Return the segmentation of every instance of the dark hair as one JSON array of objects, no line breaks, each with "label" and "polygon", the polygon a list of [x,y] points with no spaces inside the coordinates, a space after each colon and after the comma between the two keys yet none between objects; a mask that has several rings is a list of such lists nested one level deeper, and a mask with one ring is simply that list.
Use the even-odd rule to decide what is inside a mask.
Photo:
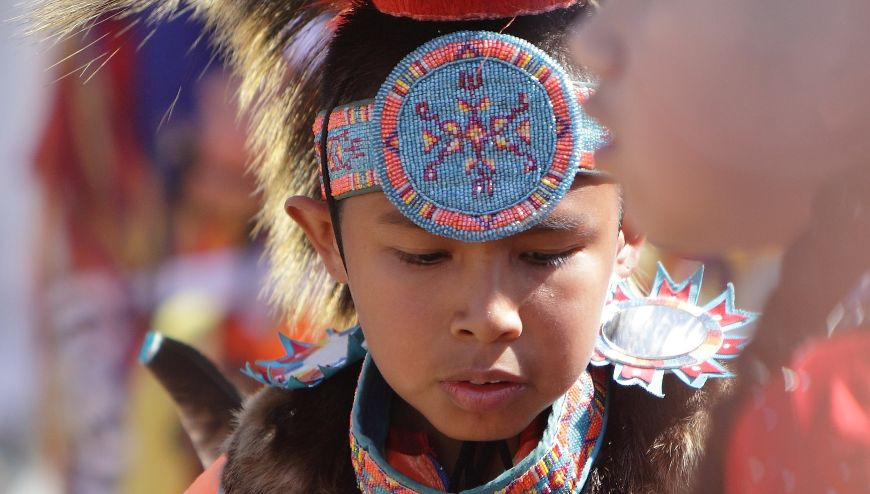
[{"label": "dark hair", "polygon": [[420,21],[383,14],[367,3],[355,9],[345,16],[330,43],[323,67],[324,92],[322,91],[321,108],[327,107],[336,97],[335,89],[344,85],[344,92],[338,100],[339,104],[374,97],[380,86],[395,66],[409,53],[427,41],[442,35],[463,30],[484,30],[501,32],[519,37],[539,47],[567,68],[568,64],[564,38],[573,22],[587,10],[583,4],[543,14],[506,19],[442,22]]}]

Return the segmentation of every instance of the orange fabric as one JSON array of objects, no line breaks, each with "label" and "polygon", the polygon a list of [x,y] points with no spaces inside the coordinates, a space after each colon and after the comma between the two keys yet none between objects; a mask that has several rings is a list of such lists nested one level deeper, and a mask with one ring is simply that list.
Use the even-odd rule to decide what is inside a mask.
[{"label": "orange fabric", "polygon": [[726,459],[726,490],[727,494],[812,493],[865,494],[870,491],[870,332],[857,331],[810,343],[797,353],[790,367],[771,381],[738,415]]},{"label": "orange fabric", "polygon": [[186,490],[184,494],[216,494],[220,492],[220,481],[223,468],[226,462],[226,456],[222,455],[200,475],[192,485]]}]

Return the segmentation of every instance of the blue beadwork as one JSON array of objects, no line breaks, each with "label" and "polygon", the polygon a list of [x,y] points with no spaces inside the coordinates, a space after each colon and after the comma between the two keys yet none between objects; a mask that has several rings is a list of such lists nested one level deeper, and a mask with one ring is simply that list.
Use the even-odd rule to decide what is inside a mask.
[{"label": "blue beadwork", "polygon": [[[606,131],[583,112],[581,105],[589,91],[576,87],[559,65],[539,49],[522,39],[491,32],[458,32],[431,40],[410,54],[395,67],[374,100],[359,101],[333,111],[329,114],[327,157],[333,196],[339,198],[381,188],[393,204],[408,218],[431,233],[465,241],[494,240],[526,230],[546,216],[570,188],[576,173],[595,173],[591,154],[606,141]],[[318,144],[323,123],[323,114],[313,126]]]},{"label": "blue beadwork", "polygon": [[583,139],[579,137],[579,124],[583,118],[569,77],[548,55],[520,38],[489,32],[458,32],[432,40],[411,53],[393,70],[376,97],[374,120],[379,124],[383,164],[377,168],[381,186],[392,203],[415,223],[433,233],[466,241],[495,240],[526,229],[544,217],[569,189],[578,170]]},{"label": "blue beadwork", "polygon": [[[371,143],[377,141],[376,128],[370,120],[373,112],[372,99],[339,107],[331,111],[327,141],[327,159],[333,194],[338,200],[350,193],[356,193],[377,187],[375,168],[380,154]],[[320,115],[314,124],[315,149],[320,150],[321,130],[324,116]]]},{"label": "blue beadwork", "polygon": [[[555,117],[547,94],[541,85],[515,66],[499,61],[481,62],[476,58],[431,73],[417,81],[403,106],[399,119],[399,153],[404,163],[414,163],[407,169],[414,187],[424,198],[444,207],[478,214],[493,213],[524,200],[540,181],[542,169],[552,161],[555,142]],[[536,135],[530,135],[534,124]]]}]

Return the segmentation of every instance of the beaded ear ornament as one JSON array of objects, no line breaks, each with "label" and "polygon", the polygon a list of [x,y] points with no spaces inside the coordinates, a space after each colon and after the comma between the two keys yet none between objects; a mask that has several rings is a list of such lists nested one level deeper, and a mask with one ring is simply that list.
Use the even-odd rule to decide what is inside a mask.
[{"label": "beaded ear ornament", "polygon": [[725,378],[734,375],[719,361],[735,358],[751,339],[752,331],[748,324],[757,319],[757,314],[734,308],[734,287],[729,282],[725,291],[704,306],[697,304],[704,270],[703,265],[688,279],[680,283],[675,283],[662,265],[658,263],[656,276],[648,296],[642,296],[624,282],[617,284],[603,313],[602,322],[591,364],[597,366],[614,365],[614,381],[623,385],[639,385],[656,396],[663,397],[662,383],[665,373],[672,373],[689,386],[700,389],[709,378]]},{"label": "beaded ear ornament", "polygon": [[[430,40],[403,59],[386,79],[374,100],[359,101],[333,110],[328,117],[326,155],[331,193],[336,199],[380,189],[405,216],[431,233],[470,242],[487,241],[505,237],[530,228],[548,213],[569,190],[577,173],[595,173],[592,155],[606,140],[606,131],[584,112],[580,104],[589,94],[588,88],[579,88],[550,56],[522,39],[492,32],[458,32]],[[325,117],[322,113],[314,123],[315,143],[318,150]]]}]

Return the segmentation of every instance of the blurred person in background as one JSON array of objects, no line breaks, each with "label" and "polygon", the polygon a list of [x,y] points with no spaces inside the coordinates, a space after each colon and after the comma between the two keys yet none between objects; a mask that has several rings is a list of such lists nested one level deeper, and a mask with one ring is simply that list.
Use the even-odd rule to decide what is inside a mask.
[{"label": "blurred person in background", "polygon": [[855,0],[822,3],[806,0],[784,2],[681,0],[657,1],[609,0],[590,22],[582,25],[572,43],[576,62],[600,76],[600,86],[588,109],[612,130],[613,142],[597,156],[601,167],[616,174],[624,186],[630,219],[655,242],[686,252],[711,253],[735,248],[754,250],[771,245],[786,247],[780,282],[767,302],[757,338],[738,362],[742,382],[736,397],[717,412],[708,459],[695,488],[698,493],[870,493],[870,287],[870,101],[866,89],[870,83],[870,2]]},{"label": "blurred person in background", "polygon": [[[41,388],[41,435],[45,453],[62,476],[64,492],[87,493],[113,492],[124,465],[123,417],[129,356],[135,338],[136,322],[129,296],[128,278],[132,270],[144,268],[158,258],[160,209],[157,180],[148,164],[134,126],[135,110],[125,91],[135,81],[133,32],[122,33],[118,25],[106,22],[92,30],[85,45],[62,43],[56,48],[63,60],[48,72],[57,80],[50,88],[50,114],[40,140],[35,167],[44,199],[42,216],[38,219],[38,241],[37,322],[40,359],[44,364],[45,373]],[[88,49],[105,49],[115,57],[99,56]]]},{"label": "blurred person in background", "polygon": [[197,43],[202,26],[181,15],[157,30],[131,19],[102,18],[79,39],[60,42],[53,60],[61,60],[45,73],[50,109],[34,165],[44,199],[41,214],[31,219],[40,238],[30,257],[38,273],[35,323],[13,328],[17,339],[36,333],[39,345],[35,351],[41,364],[40,409],[40,434],[28,439],[45,443],[42,449],[60,474],[62,492],[97,494],[103,492],[169,492],[181,490],[197,473],[196,458],[174,414],[171,402],[133,362],[142,333],[154,326],[205,349],[213,359],[237,370],[245,360],[278,351],[272,342],[275,324],[257,295],[264,275],[258,263],[262,247],[250,239],[251,219],[258,205],[253,182],[245,173],[244,125],[233,102],[236,88],[205,41]]},{"label": "blurred person in background", "polygon": [[[195,346],[217,362],[238,388],[250,392],[260,386],[237,371],[248,360],[261,355],[278,354],[280,350],[273,337],[276,327],[264,302],[258,298],[263,283],[265,266],[260,262],[261,246],[251,235],[252,219],[258,207],[253,180],[244,172],[248,157],[245,147],[244,125],[233,102],[236,86],[226,72],[219,68],[206,71],[192,89],[197,109],[184,132],[188,139],[183,144],[191,149],[187,161],[173,173],[174,187],[167,218],[168,255],[151,270],[139,273],[135,282],[137,302],[153,313],[148,327]],[[129,413],[126,418],[131,437],[128,444],[129,460],[122,483],[124,493],[175,492],[182,490],[201,469],[177,418],[173,404],[151,375],[137,365],[131,372]],[[156,468],[164,474],[158,477],[152,475]]]}]

